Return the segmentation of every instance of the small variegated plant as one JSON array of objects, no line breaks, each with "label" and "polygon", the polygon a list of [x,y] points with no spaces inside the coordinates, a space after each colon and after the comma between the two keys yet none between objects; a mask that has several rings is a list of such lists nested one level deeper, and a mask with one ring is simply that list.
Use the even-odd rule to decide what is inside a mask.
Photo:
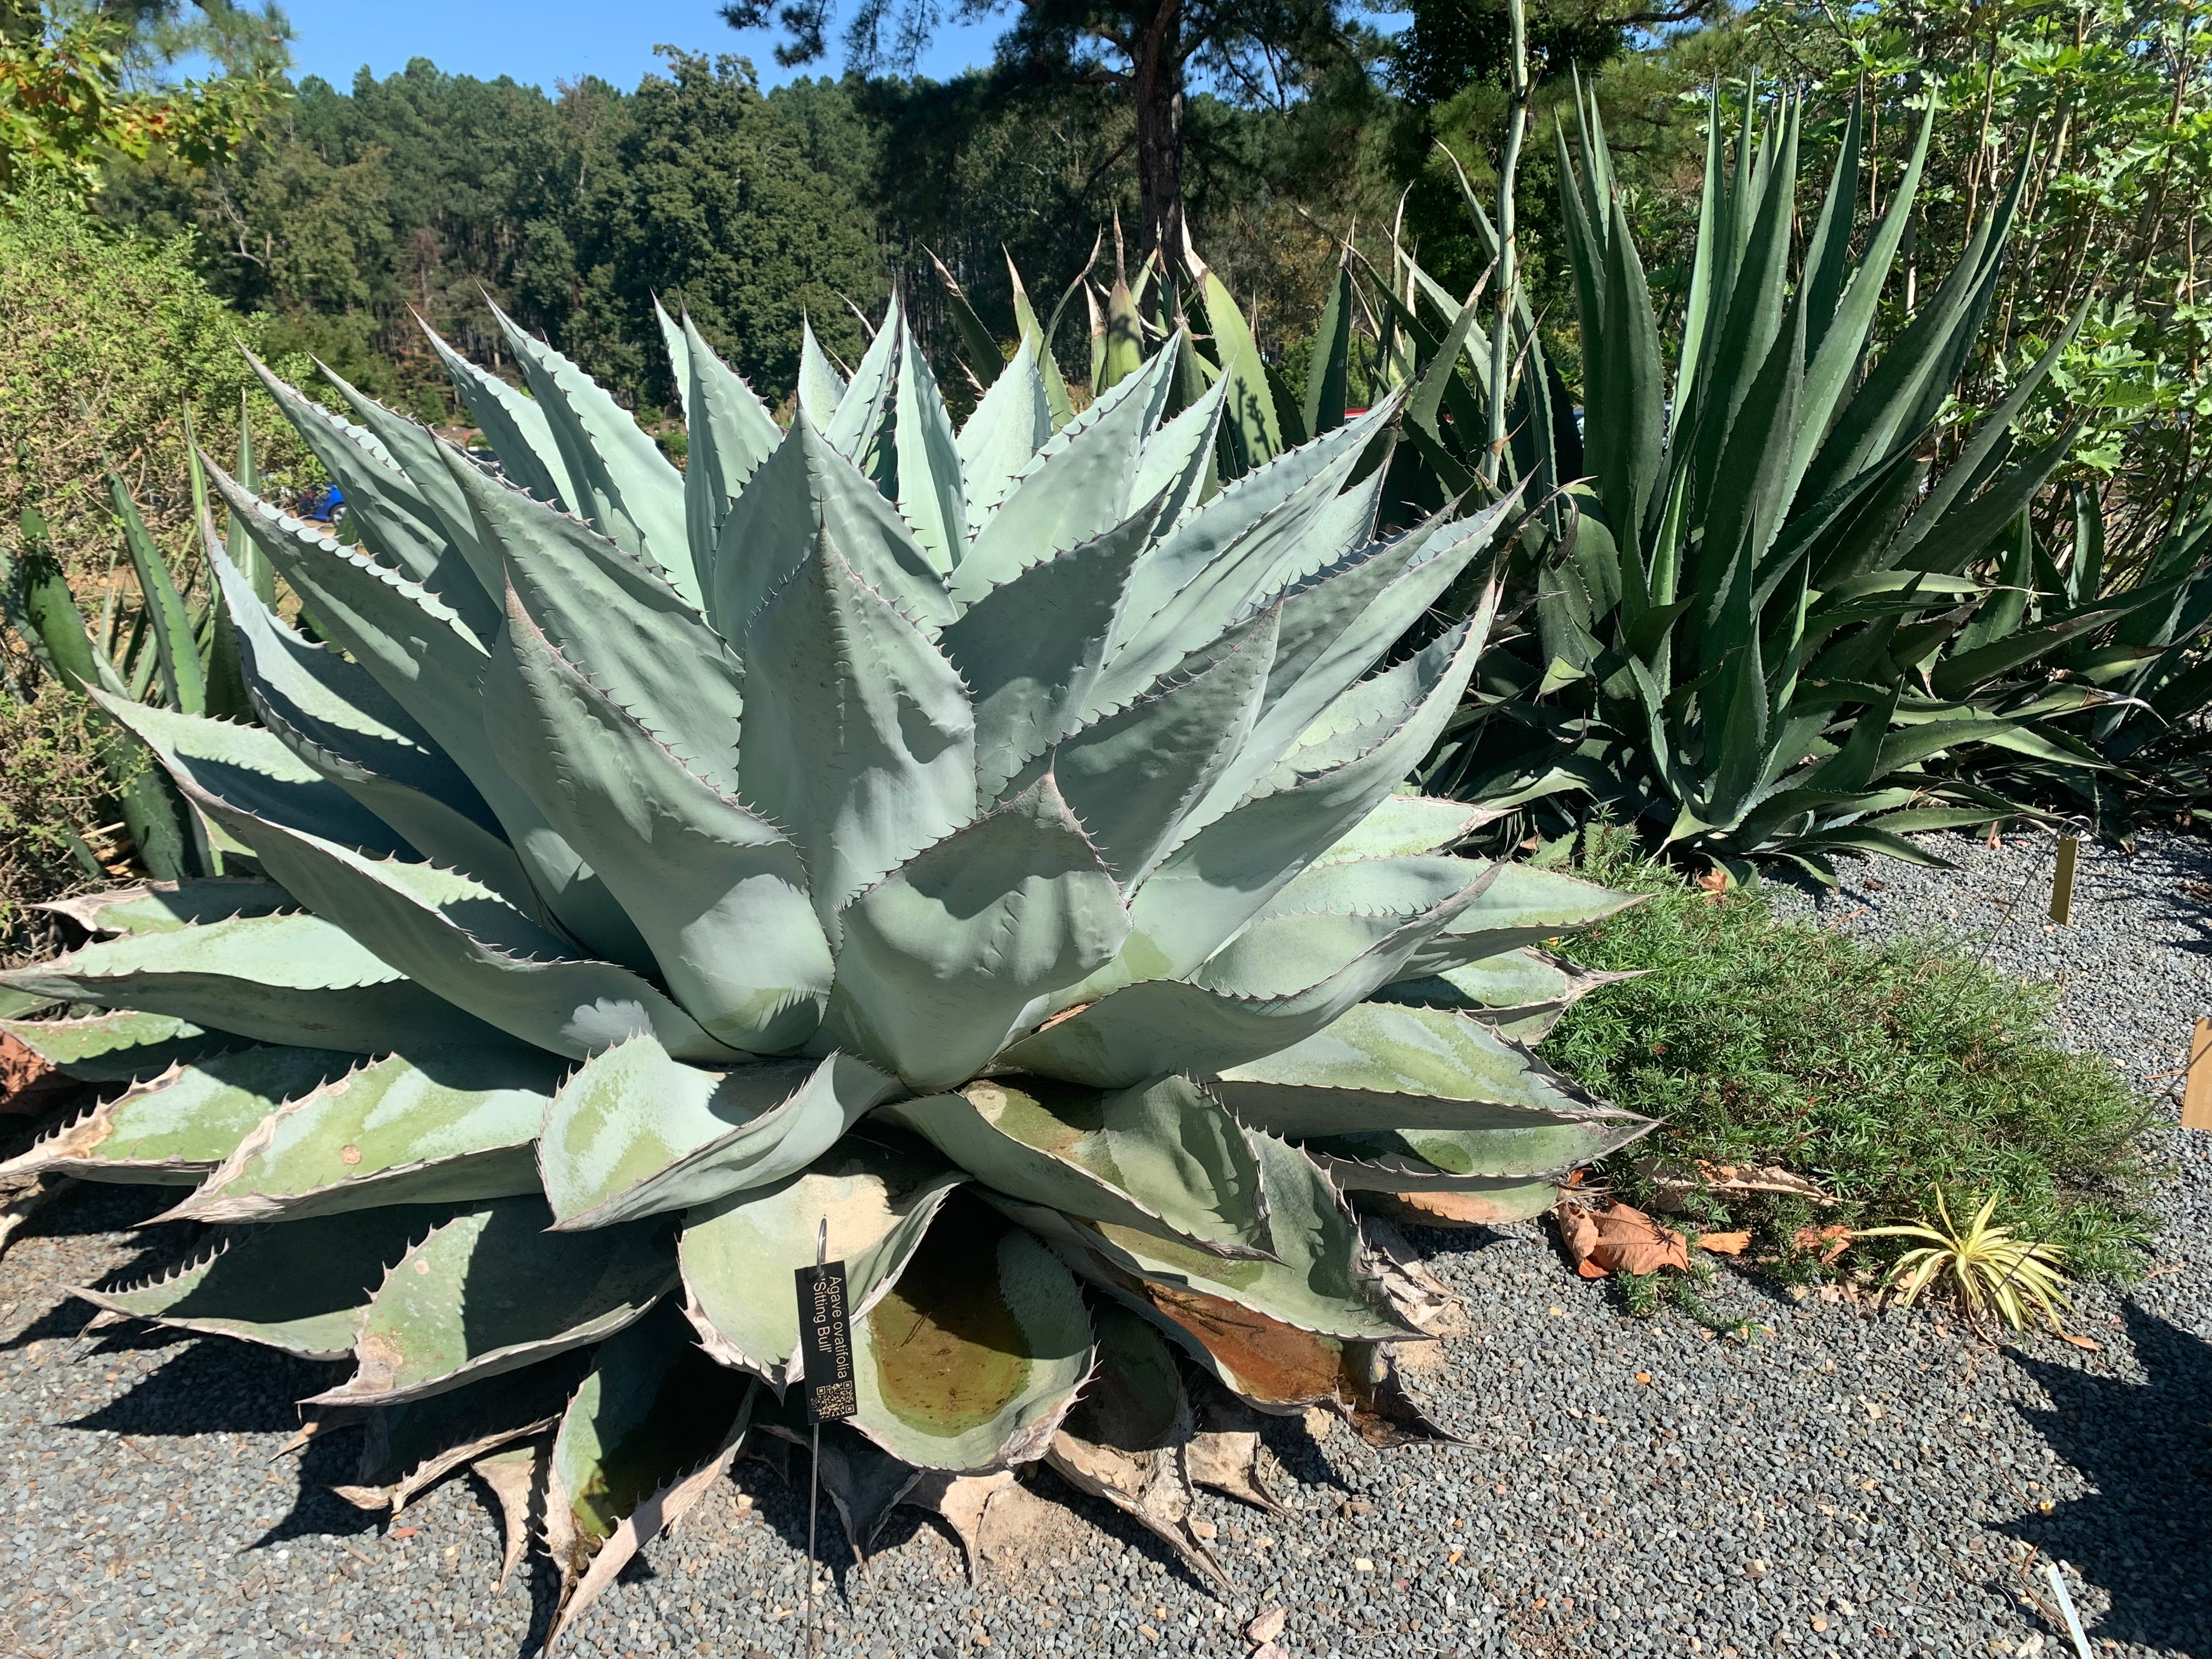
[{"label": "small variegated plant", "polygon": [[1035,352],[1019,351],[957,432],[896,306],[848,381],[809,337],[788,431],[686,322],[666,325],[690,425],[684,472],[568,359],[507,325],[529,397],[445,353],[495,465],[336,383],[357,425],[270,380],[270,390],[349,500],[362,545],[349,548],[214,477],[318,639],[286,622],[211,540],[258,726],[106,698],[251,878],[140,888],[68,902],[94,942],[0,981],[65,1007],[6,1029],[76,1075],[128,1085],[9,1167],[186,1188],[170,1216],[211,1224],[214,1242],[153,1283],[84,1293],[101,1309],[352,1365],[313,1405],[324,1426],[368,1416],[357,1500],[396,1507],[446,1471],[474,1462],[518,1521],[538,1504],[574,1613],[732,1459],[748,1427],[795,1425],[801,1363],[793,1273],[826,1243],[849,1274],[858,1413],[823,1458],[859,1546],[898,1496],[973,1518],[977,1480],[1045,1456],[1205,1560],[1174,1509],[1124,1488],[1161,1447],[1226,1434],[1174,1468],[1258,1497],[1221,1413],[1334,1406],[1386,1443],[1427,1429],[1396,1388],[1386,1344],[1420,1334],[1352,1207],[1462,1221],[1534,1215],[1564,1174],[1648,1127],[1556,1076],[1523,1047],[1598,980],[1534,948],[1631,902],[1558,873],[1451,856],[1480,811],[1398,792],[1462,694],[1487,613],[1378,668],[1443,590],[1487,554],[1507,506],[1373,538],[1393,408],[1380,408],[1219,488],[1212,466],[1223,386],[1172,410],[1170,349],[1056,428]]}]

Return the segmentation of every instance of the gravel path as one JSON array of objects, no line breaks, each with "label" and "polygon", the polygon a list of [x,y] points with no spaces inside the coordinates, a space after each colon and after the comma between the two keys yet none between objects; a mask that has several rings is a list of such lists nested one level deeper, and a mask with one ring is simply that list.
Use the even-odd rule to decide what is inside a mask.
[{"label": "gravel path", "polygon": [[[1922,1316],[1787,1298],[1731,1275],[1715,1299],[1769,1328],[1747,1346],[1672,1316],[1633,1321],[1606,1287],[1575,1279],[1536,1227],[1419,1238],[1437,1273],[1466,1295],[1471,1325],[1415,1384],[1468,1447],[1373,1453],[1342,1428],[1316,1441],[1295,1420],[1270,1425],[1281,1518],[1204,1498],[1237,1591],[1224,1608],[1141,1535],[1042,1476],[994,1518],[986,1588],[972,1593],[951,1538],[914,1511],[897,1511],[869,1571],[830,1547],[826,1652],[833,1656],[1245,1655],[1242,1622],[1267,1606],[1289,1610],[1280,1647],[1299,1659],[1435,1654],[1540,1659],[1684,1654],[2063,1655],[2065,1636],[2035,1605],[2044,1559],[2061,1559],[2102,1655],[2212,1656],[2212,1144],[2173,1130],[2158,1137],[2169,1168],[2156,1273],[2124,1297],[2089,1292],[2078,1325],[2101,1346],[2090,1353],[2043,1339],[1996,1349]],[[0,1497],[15,1522],[0,1537],[0,1656],[270,1655],[292,1659],[518,1659],[544,1625],[552,1586],[543,1566],[495,1595],[496,1531],[468,1480],[450,1480],[391,1525],[374,1523],[323,1490],[351,1473],[351,1434],[274,1456],[331,1368],[283,1362],[240,1344],[114,1333],[79,1340],[85,1310],[61,1289],[149,1257],[133,1224],[159,1206],[149,1192],[85,1187],[43,1212],[0,1266]],[[2212,846],[2153,840],[2136,859],[2087,858],[2072,930],[2045,929],[2039,888],[2018,906],[1990,956],[2006,971],[2065,981],[2061,1035],[2149,1077],[2177,1066],[2189,1022],[2212,1006]],[[793,1614],[804,1539],[803,1496],[750,1461],[594,1608],[565,1650],[582,1659],[672,1654],[777,1659],[800,1652]],[[1875,933],[1923,915],[1965,935],[1987,931],[2049,844],[2017,842],[1997,852],[1953,841],[1958,872],[1875,866],[1817,908],[1824,923]]]}]

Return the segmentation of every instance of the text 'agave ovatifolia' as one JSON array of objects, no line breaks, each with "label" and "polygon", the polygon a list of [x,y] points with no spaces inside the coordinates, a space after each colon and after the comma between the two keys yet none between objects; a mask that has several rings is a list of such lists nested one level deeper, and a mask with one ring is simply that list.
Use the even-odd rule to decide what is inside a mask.
[{"label": "text 'agave ovatifolia'", "polygon": [[352,504],[359,548],[216,482],[325,644],[282,621],[210,540],[260,727],[109,701],[209,823],[265,876],[70,901],[94,942],[3,981],[99,1013],[7,1027],[77,1073],[129,1085],[14,1166],[191,1187],[172,1216],[215,1224],[216,1243],[155,1283],[89,1295],[104,1308],[354,1365],[319,1406],[372,1411],[362,1483],[393,1504],[468,1459],[509,1495],[538,1482],[563,1574],[596,1584],[726,1462],[749,1421],[789,1420],[799,1365],[793,1268],[814,1260],[818,1222],[849,1273],[859,1407],[848,1450],[912,1486],[1044,1457],[1115,1390],[1179,1401],[1182,1362],[1266,1410],[1335,1402],[1382,1437],[1410,1421],[1380,1344],[1418,1334],[1386,1291],[1350,1205],[1487,1219],[1537,1212],[1562,1174],[1646,1127],[1576,1090],[1521,1047],[1595,980],[1531,947],[1627,902],[1558,873],[1449,856],[1477,810],[1395,792],[1461,697],[1487,616],[1378,671],[1390,647],[1491,543],[1504,506],[1373,539],[1386,407],[1217,489],[1220,389],[1171,413],[1171,349],[1056,432],[1026,348],[957,431],[896,307],[848,384],[808,337],[797,414],[787,433],[688,324],[666,325],[690,431],[684,472],[568,359],[508,327],[529,398],[447,353],[495,467],[339,385],[360,425],[270,384]]}]

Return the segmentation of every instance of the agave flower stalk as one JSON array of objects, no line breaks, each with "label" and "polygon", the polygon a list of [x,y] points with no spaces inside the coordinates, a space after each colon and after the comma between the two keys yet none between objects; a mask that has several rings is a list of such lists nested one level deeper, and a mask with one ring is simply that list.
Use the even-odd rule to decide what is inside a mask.
[{"label": "agave flower stalk", "polygon": [[1204,494],[1227,388],[1174,409],[1176,341],[1056,430],[1041,355],[1024,342],[958,430],[896,306],[848,380],[808,337],[787,432],[688,320],[663,319],[690,428],[684,472],[559,352],[504,324],[531,397],[444,355],[499,464],[488,466],[338,381],[350,422],[269,378],[270,391],[351,501],[362,545],[347,548],[213,472],[253,546],[308,605],[328,645],[296,634],[211,545],[259,727],[106,698],[197,809],[250,850],[259,874],[80,901],[94,943],[0,982],[100,1012],[6,1028],[65,1065],[126,1085],[12,1166],[169,1184],[216,1242],[159,1279],[85,1293],[104,1309],[353,1364],[318,1403],[373,1414],[356,1497],[397,1504],[459,1462],[484,1457],[495,1491],[528,1487],[516,1451],[535,1445],[550,1542],[576,1611],[762,1427],[789,1430],[787,1390],[803,1374],[790,1269],[813,1261],[819,1223],[850,1277],[859,1412],[832,1449],[858,1542],[898,1492],[927,1502],[1106,1429],[1066,1423],[1087,1377],[1133,1367],[1171,1427],[1196,1380],[1267,1412],[1334,1405],[1386,1443],[1430,1431],[1395,1385],[1387,1345],[1420,1334],[1386,1291],[1354,1205],[1465,1219],[1535,1214],[1566,1172],[1649,1127],[1551,1072],[1524,1046],[1599,980],[1534,948],[1631,902],[1559,874],[1453,855],[1480,810],[1398,791],[1455,707],[1485,642],[1487,608],[1409,657],[1378,666],[1445,588],[1489,557],[1510,503],[1375,538],[1380,474],[1356,471],[1395,402]]}]

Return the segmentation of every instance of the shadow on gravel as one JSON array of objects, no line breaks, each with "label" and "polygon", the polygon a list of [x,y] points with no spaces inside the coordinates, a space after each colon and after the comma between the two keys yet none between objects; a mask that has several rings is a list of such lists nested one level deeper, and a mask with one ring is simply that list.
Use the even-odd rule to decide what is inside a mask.
[{"label": "shadow on gravel", "polygon": [[[140,1229],[155,1215],[174,1206],[189,1188],[149,1184],[91,1181],[78,1179],[27,1220],[19,1237],[78,1237],[99,1234],[128,1232]],[[158,1229],[153,1236],[183,1237],[184,1228]]]},{"label": "shadow on gravel", "polygon": [[2142,1382],[2092,1374],[2065,1364],[2016,1354],[2015,1360],[2055,1402],[2049,1410],[2021,1408],[2021,1416],[2098,1489],[2094,1494],[2060,1504],[2049,1515],[2028,1514],[1996,1528],[2069,1564],[2110,1595],[2111,1607],[2092,1627],[2096,1638],[2186,1654],[2212,1654],[2212,1594],[2203,1567],[2212,1557],[2212,1508],[2204,1501],[2208,1473],[2212,1473],[2212,1344],[2129,1303],[2125,1306],[2129,1337],[2148,1380]]},{"label": "shadow on gravel", "polygon": [[190,1437],[211,1433],[292,1433],[302,1421],[297,1401],[330,1387],[341,1368],[298,1359],[265,1347],[220,1337],[179,1340],[174,1357],[130,1390],[68,1426],[137,1437]]}]

